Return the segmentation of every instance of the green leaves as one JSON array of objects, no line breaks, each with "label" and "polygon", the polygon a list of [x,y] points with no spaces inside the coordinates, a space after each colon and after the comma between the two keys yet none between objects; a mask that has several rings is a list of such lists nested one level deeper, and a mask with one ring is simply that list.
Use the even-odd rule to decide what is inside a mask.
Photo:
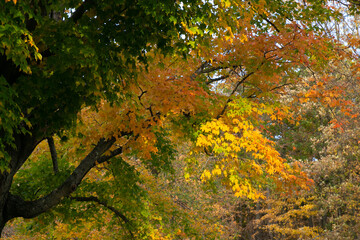
[{"label": "green leaves", "polygon": [[33,15],[29,10],[24,3],[21,3],[16,5],[10,4],[6,4],[1,8],[5,9],[0,13],[0,49],[2,49],[1,54],[5,55],[7,60],[12,61],[15,65],[19,67],[19,70],[29,74],[31,73],[31,68],[28,61],[31,59],[39,60],[41,58],[38,52],[38,48],[30,32],[26,27],[26,20]]},{"label": "green leaves", "polygon": [[40,158],[34,159],[26,164],[23,169],[19,171],[15,179],[11,189],[12,194],[16,194],[20,196],[25,200],[34,200],[44,196],[44,195],[49,194],[52,190],[60,185],[68,176],[74,168],[69,163],[69,162],[66,158],[66,154],[62,155],[58,160],[59,168],[60,171],[55,175],[53,171],[52,161],[49,152],[46,152],[45,154],[38,156]]},{"label": "green leaves", "polygon": [[10,157],[5,148],[16,148],[14,141],[14,135],[21,133],[28,133],[28,131],[31,126],[28,120],[24,116],[21,112],[20,108],[16,102],[18,96],[11,86],[10,87],[3,76],[0,76],[0,131],[1,135],[0,144],[0,173],[7,170],[7,165]]}]

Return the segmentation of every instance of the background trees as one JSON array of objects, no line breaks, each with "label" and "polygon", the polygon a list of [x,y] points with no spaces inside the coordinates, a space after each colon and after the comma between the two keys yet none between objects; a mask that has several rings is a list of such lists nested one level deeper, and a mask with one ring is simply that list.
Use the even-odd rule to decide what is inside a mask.
[{"label": "background trees", "polygon": [[[49,237],[55,237],[67,230],[66,237],[100,236],[111,238],[131,237],[136,238],[233,238],[245,236],[243,231],[248,225],[261,226],[262,236],[276,238],[280,236],[309,237],[322,233],[319,222],[325,226],[328,220],[308,220],[324,202],[316,187],[323,175],[310,167],[305,172],[295,160],[302,160],[303,166],[325,162],[330,149],[344,149],[351,136],[356,136],[357,102],[355,89],[357,78],[356,51],[348,51],[349,45],[356,50],[356,38],[347,35],[345,45],[339,37],[335,42],[322,25],[341,19],[342,9],[323,1],[164,1],[160,3],[149,1],[109,1],[105,3],[94,1],[7,1],[1,3],[4,10],[0,16],[1,62],[1,125],[0,226],[17,217],[32,218],[44,213],[31,226],[42,235],[43,224],[53,221],[57,228]],[[278,192],[289,194],[309,190],[314,180],[316,189],[303,199],[297,196],[285,197]],[[228,200],[227,204],[209,194],[210,190],[219,192]],[[348,73],[335,73],[341,63],[350,68]],[[330,140],[344,138],[344,144],[340,147]],[[236,197],[250,198],[255,202],[237,202]],[[287,226],[283,219],[293,219],[295,226]],[[333,161],[343,170],[342,161]],[[48,146],[58,152],[49,153]],[[344,157],[357,159],[356,154]],[[351,12],[357,8],[351,5]]]}]

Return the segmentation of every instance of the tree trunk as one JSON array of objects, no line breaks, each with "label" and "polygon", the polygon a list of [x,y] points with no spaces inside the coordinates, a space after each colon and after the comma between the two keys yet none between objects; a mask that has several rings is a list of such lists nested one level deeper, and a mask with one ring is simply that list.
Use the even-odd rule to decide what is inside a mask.
[{"label": "tree trunk", "polygon": [[11,185],[10,181],[9,180],[10,175],[5,173],[4,173],[0,175],[0,181],[1,179],[0,186],[0,237],[1,239],[1,234],[3,229],[5,225],[8,220],[5,218],[7,218],[6,213],[6,205],[9,192]]},{"label": "tree trunk", "polygon": [[[3,172],[0,172],[0,238],[3,229],[7,221],[11,220],[11,215],[8,208],[9,204],[9,200],[10,190],[14,175],[15,175],[31,154],[35,148],[40,142],[42,140],[36,140],[35,135],[25,134],[14,134],[15,144],[15,148],[8,146],[5,151],[10,155],[10,159],[7,170]],[[4,159],[1,160],[4,161]]]},{"label": "tree trunk", "polygon": [[4,230],[5,224],[5,220],[4,222],[2,218],[1,214],[2,216],[2,212],[0,209],[0,237],[1,239],[3,228]]},{"label": "tree trunk", "polygon": [[4,205],[2,200],[1,202],[0,200],[0,239],[1,237],[2,231],[5,225],[6,221],[4,219],[3,208],[4,210],[3,205]]}]

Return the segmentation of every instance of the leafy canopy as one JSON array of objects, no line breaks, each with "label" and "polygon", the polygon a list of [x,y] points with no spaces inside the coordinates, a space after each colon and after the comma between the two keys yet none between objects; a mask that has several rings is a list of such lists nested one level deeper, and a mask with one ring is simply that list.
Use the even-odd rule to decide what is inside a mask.
[{"label": "leafy canopy", "polygon": [[[52,213],[42,216],[45,222],[61,218],[72,226],[80,224],[71,218],[90,208],[95,202],[121,219],[128,231],[120,232],[118,237],[128,234],[137,238],[185,237],[198,236],[199,227],[191,220],[191,211],[185,207],[169,210],[177,203],[180,190],[167,184],[172,179],[168,174],[176,172],[177,150],[186,144],[200,159],[188,161],[195,170],[185,172],[181,178],[196,184],[207,182],[220,189],[222,183],[237,196],[255,200],[264,197],[267,189],[290,190],[308,189],[312,182],[296,163],[276,149],[276,139],[271,131],[284,122],[296,125],[298,120],[292,111],[297,108],[283,101],[285,86],[300,84],[304,67],[321,73],[324,65],[342,57],[334,41],[322,31],[321,24],[341,16],[336,8],[328,7],[325,1],[178,1],[76,1],[19,1],[0,2],[4,10],[0,14],[1,64],[9,70],[0,72],[0,96],[1,138],[0,142],[1,176],[9,187],[0,194],[10,193],[32,204],[50,199],[44,206],[56,207]],[[303,99],[317,99],[334,107],[347,101],[336,100],[341,94],[333,89],[324,89],[323,79],[303,93]],[[58,150],[60,171],[56,175],[51,173],[50,156],[46,151],[43,140],[57,135],[56,144]],[[100,225],[114,219],[108,215],[90,211],[82,217],[92,223],[94,214],[101,215]],[[184,227],[178,229],[167,214],[180,217]],[[198,218],[205,224],[212,221],[202,216]],[[344,109],[344,114],[351,117],[355,115]],[[60,230],[68,227],[59,222]],[[16,213],[7,218],[22,217]],[[162,192],[162,185],[170,188]],[[276,132],[281,137],[286,134]]]}]

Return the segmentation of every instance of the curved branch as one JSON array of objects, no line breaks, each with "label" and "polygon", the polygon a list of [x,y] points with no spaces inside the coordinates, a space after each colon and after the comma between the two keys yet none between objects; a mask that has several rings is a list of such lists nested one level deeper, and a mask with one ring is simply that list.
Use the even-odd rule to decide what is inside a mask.
[{"label": "curved branch", "polygon": [[[95,202],[111,211],[118,217],[122,219],[125,223],[125,224],[129,224],[130,222],[130,220],[123,214],[115,208],[109,205],[106,201],[102,201],[96,197],[95,196],[91,196],[89,197],[68,197],[72,200],[80,201],[85,202]],[[133,240],[134,239],[135,239],[133,234],[131,230],[127,228]]]},{"label": "curved branch", "polygon": [[68,197],[72,200],[80,201],[85,202],[95,202],[103,206],[113,212],[116,216],[120,218],[126,223],[130,223],[130,220],[124,215],[116,209],[113,207],[107,204],[107,202],[101,200],[94,196],[89,196],[91,197]]},{"label": "curved branch", "polygon": [[89,172],[91,168],[95,166],[97,161],[101,158],[102,154],[108,150],[115,142],[115,138],[111,138],[106,140],[102,139],[98,142],[94,148],[81,162],[78,166],[68,178],[57,188],[47,195],[39,199],[32,201],[24,201],[21,197],[10,194],[7,202],[5,207],[6,217],[9,220],[16,217],[32,218],[42,213],[47,211],[58,204],[63,198],[69,196],[77,187],[81,182],[85,175]]}]

